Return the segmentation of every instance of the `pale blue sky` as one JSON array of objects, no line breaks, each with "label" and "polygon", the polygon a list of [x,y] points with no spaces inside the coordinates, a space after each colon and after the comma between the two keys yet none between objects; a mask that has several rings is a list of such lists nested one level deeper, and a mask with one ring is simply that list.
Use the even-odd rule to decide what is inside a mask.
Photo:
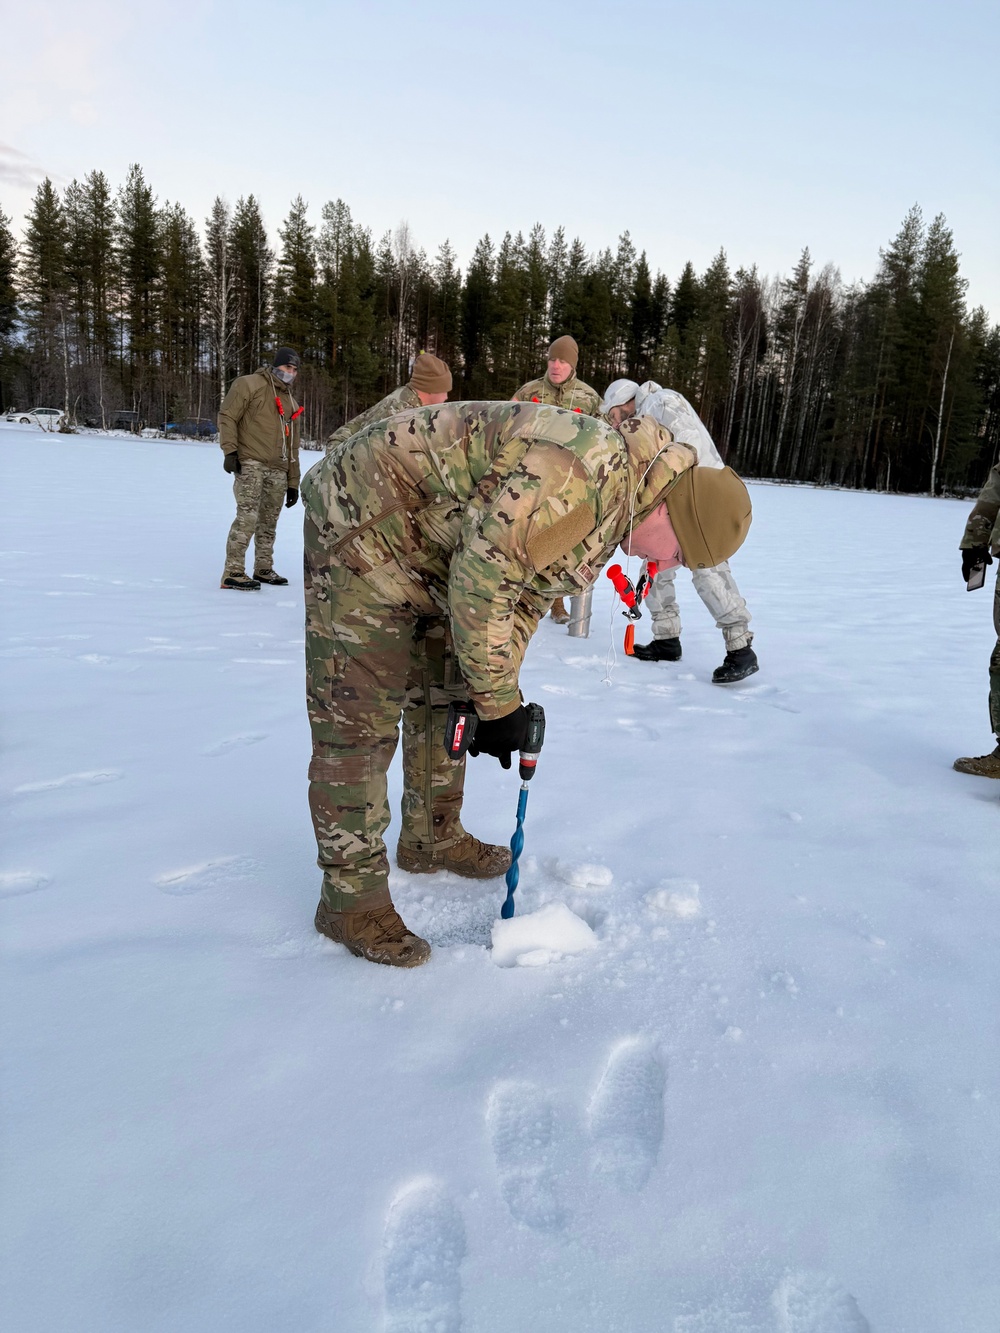
[{"label": "pale blue sky", "polygon": [[64,183],[98,166],[118,185],[133,160],[141,163],[159,198],[181,201],[201,223],[215,195],[257,194],[273,235],[295,193],[303,193],[317,222],[322,202],[341,196],[376,236],[405,218],[429,254],[448,236],[465,264],[479,235],[562,225],[591,249],[613,244],[624,229],[672,279],[689,258],[700,272],[723,246],[733,266],[756,262],[764,273],[789,272],[807,244],[817,264],[837,263],[846,281],[869,277],[911,203],[946,215],[955,233],[971,300],[1000,320],[1000,192],[997,72],[1000,13],[996,0],[872,0],[817,4],[784,0],[593,4],[410,4],[381,0],[363,5],[294,0],[272,5],[228,0],[35,0],[4,17],[5,56],[0,98],[0,204],[19,224],[41,173]]}]

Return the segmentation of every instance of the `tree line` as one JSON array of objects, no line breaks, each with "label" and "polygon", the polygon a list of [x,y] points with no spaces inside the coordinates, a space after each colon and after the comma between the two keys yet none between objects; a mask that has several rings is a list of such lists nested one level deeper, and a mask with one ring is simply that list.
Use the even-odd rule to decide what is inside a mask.
[{"label": "tree line", "polygon": [[304,357],[297,392],[306,407],[306,436],[318,440],[405,380],[415,354],[432,350],[452,365],[456,398],[504,398],[542,370],[548,341],[567,331],[581,344],[580,376],[601,391],[613,378],[652,379],[683,392],[701,414],[728,461],[748,476],[915,492],[978,485],[1000,452],[1000,331],[982,307],[970,308],[953,236],[942,215],[927,222],[915,206],[883,250],[873,279],[848,286],[830,264],[817,271],[806,249],[789,277],[765,277],[754,267],[731,270],[723,250],[700,275],[688,261],[674,280],[653,269],[626,232],[614,248],[591,253],[562,229],[481,238],[463,274],[447,239],[431,260],[404,224],[376,240],[341,199],[324,204],[315,224],[301,195],[293,202],[272,246],[256,197],[216,199],[202,229],[180,204],[159,203],[138,164],[116,191],[100,170],[59,190],[46,178],[36,191],[19,244],[0,209],[0,407],[63,406],[73,420],[106,426],[121,408],[150,423],[214,415],[230,381],[267,361],[275,344],[291,344]]}]

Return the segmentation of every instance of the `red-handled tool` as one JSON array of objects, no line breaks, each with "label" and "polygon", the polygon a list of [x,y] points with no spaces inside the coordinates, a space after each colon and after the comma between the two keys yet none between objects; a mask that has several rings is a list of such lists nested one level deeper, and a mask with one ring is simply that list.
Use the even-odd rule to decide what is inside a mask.
[{"label": "red-handled tool", "polygon": [[285,421],[285,414],[282,402],[279,396],[275,395],[275,401],[278,412],[281,419],[284,432],[286,438],[290,437],[291,429],[291,424],[300,416],[304,413],[304,406],[301,406],[292,413],[287,424]]},{"label": "red-handled tool", "polygon": [[618,563],[609,567],[606,572],[625,607],[623,614],[630,623],[626,628],[624,639],[624,651],[627,656],[634,655],[635,622],[641,618],[641,604],[649,593],[658,568],[656,562],[647,561],[646,567],[637,584],[633,585]]}]

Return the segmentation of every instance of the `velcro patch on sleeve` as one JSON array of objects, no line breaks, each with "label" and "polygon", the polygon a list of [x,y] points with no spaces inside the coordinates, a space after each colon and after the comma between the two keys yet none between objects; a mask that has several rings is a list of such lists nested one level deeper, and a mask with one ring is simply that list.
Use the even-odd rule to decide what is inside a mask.
[{"label": "velcro patch on sleeve", "polygon": [[567,555],[595,528],[595,516],[590,505],[584,503],[575,508],[546,529],[533,536],[527,543],[527,552],[536,574]]},{"label": "velcro patch on sleeve", "polygon": [[367,783],[371,777],[371,759],[367,754],[337,756],[313,756],[308,771],[308,779],[313,782],[327,783],[333,785],[354,785]]}]

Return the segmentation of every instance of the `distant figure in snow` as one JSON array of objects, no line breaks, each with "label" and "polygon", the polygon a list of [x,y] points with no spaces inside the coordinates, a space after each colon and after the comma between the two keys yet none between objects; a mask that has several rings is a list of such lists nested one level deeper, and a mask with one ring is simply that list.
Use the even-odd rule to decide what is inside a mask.
[{"label": "distant figure in snow", "polygon": [[396,389],[373,406],[347,422],[329,436],[326,447],[329,451],[369,426],[382,421],[399,412],[423,406],[437,405],[446,401],[452,388],[453,380],[449,365],[436,356],[423,351],[414,361],[409,381]]},{"label": "distant figure in snow", "polygon": [[[561,335],[551,344],[547,353],[547,367],[544,375],[521,386],[513,396],[515,401],[534,402],[555,406],[590,416],[598,416],[600,412],[600,393],[576,377],[579,354],[578,344],[570,335]],[[563,597],[555,598],[550,610],[551,618],[558,624],[567,624],[571,618]]]},{"label": "distant figure in snow", "polygon": [[[960,546],[962,553],[962,577],[968,582],[973,569],[991,564],[995,555],[1000,555],[1000,464],[995,464],[991,470],[969,518]],[[992,752],[984,756],[958,758],[953,767],[960,772],[1000,779],[1000,573],[999,571],[993,601],[993,622],[998,638],[990,658],[989,669],[989,707],[990,723],[998,744]]]},{"label": "distant figure in snow", "polygon": [[[609,385],[600,409],[615,427],[628,417],[648,415],[670,431],[674,439],[690,444],[698,453],[698,467],[720,469],[726,467],[708,431],[689,402],[681,394],[648,381],[641,386],[631,380],[619,379]],[[727,560],[713,567],[691,569],[693,586],[723,633],[726,651],[724,661],[712,674],[713,683],[735,683],[758,671],[758,660],[751,646],[750,613],[732,575]],[[660,569],[644,604],[652,615],[654,638],[649,644],[634,646],[634,657],[644,661],[680,661],[682,654],[680,638],[681,622],[675,587],[676,569]]]},{"label": "distant figure in snow", "polygon": [[[283,586],[289,582],[273,570],[273,554],[277,523],[283,503],[290,508],[298,502],[299,477],[300,408],[291,391],[301,362],[296,351],[282,346],[275,351],[272,367],[261,366],[255,373],[234,379],[217,416],[225,472],[233,474],[237,513],[229,533],[221,588],[239,590],[259,590],[262,583]],[[248,577],[245,570],[246,551],[253,538],[255,575]]]}]

